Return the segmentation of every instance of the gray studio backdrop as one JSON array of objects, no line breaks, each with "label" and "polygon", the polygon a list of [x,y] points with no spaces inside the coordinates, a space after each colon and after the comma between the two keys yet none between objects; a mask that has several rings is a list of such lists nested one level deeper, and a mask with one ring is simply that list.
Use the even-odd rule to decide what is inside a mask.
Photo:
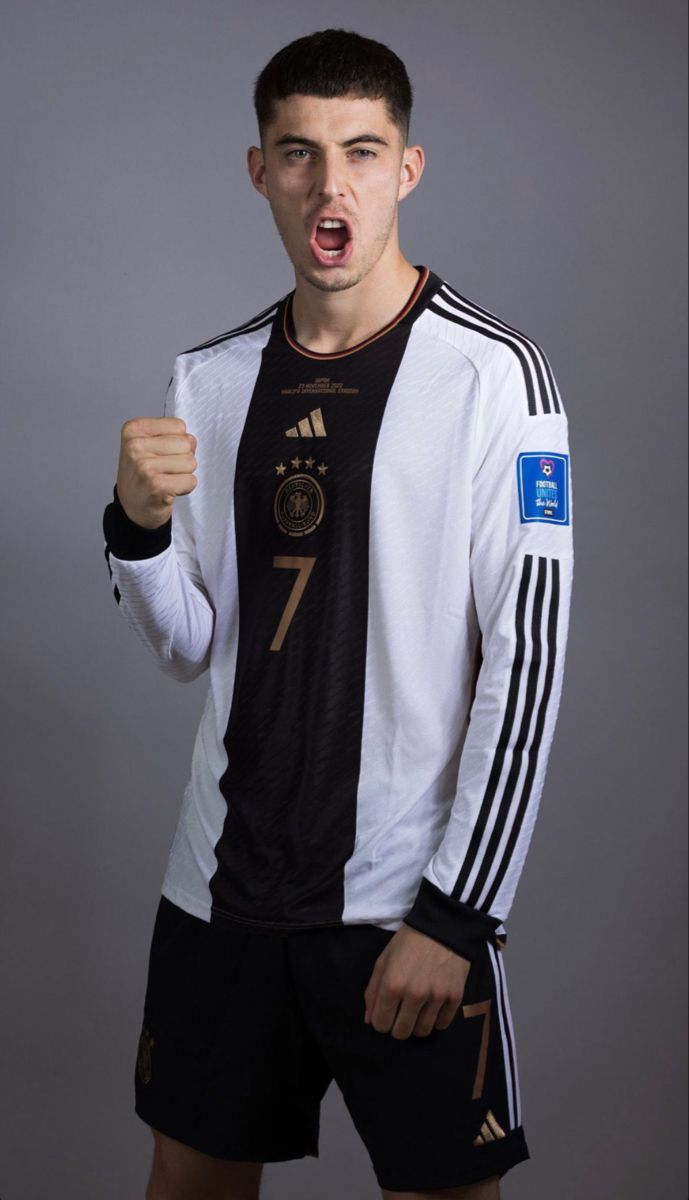
[{"label": "gray studio backdrop", "polygon": [[[502,1181],[507,1200],[683,1200],[685,1177],[685,876],[684,695],[686,196],[686,14],[680,0],[366,3],[201,0],[39,0],[2,6],[2,443],[3,529],[0,1187],[1,1200],[141,1200],[151,1154],[151,1135],[133,1111],[133,1075],[152,925],[208,681],[182,686],[158,672],[115,605],[104,556],[100,516],[114,484],[121,424],[131,416],[159,416],[175,354],[244,321],[290,289],[295,281],[265,201],[250,187],[245,150],[257,137],[250,93],[255,76],[279,45],[326,25],[343,25],[390,43],[407,64],[417,93],[410,138],[425,147],[428,164],[420,186],[400,207],[402,247],[412,262],[428,264],[466,295],[539,341],[550,357],[570,421],[576,558],[571,632],[559,722],[537,826],[509,921],[507,965],[519,1061],[524,1123],[532,1157]],[[334,1084],[323,1101],[320,1157],[266,1167],[265,1200],[374,1200],[379,1194],[368,1158]]]}]

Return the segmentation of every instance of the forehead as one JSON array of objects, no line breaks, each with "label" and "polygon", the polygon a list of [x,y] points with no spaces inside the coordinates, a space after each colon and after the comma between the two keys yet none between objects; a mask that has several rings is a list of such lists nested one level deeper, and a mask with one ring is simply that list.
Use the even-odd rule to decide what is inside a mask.
[{"label": "forehead", "polygon": [[329,98],[299,94],[275,101],[274,118],[265,133],[269,142],[287,133],[304,136],[320,142],[340,141],[366,133],[375,133],[386,138],[392,145],[400,135],[398,128],[390,121],[385,100],[358,97],[350,95]]}]

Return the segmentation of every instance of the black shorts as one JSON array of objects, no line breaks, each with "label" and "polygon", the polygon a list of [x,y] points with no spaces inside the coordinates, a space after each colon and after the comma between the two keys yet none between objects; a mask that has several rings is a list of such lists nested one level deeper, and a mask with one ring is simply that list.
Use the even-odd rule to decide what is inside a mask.
[{"label": "black shorts", "polygon": [[395,933],[371,924],[332,926],[281,934],[247,931],[227,921],[216,927],[188,913],[161,895],[152,938],[143,1021],[135,1069],[136,1113],[151,1127],[212,1156],[242,1161],[273,1162],[318,1155],[320,1101],[334,1078],[382,1188],[404,1191],[454,1187],[498,1175],[530,1157],[522,1127],[516,1055],[502,952],[488,942],[469,970],[462,1003],[448,1029],[400,1039],[364,1023],[364,995],[375,961]]}]

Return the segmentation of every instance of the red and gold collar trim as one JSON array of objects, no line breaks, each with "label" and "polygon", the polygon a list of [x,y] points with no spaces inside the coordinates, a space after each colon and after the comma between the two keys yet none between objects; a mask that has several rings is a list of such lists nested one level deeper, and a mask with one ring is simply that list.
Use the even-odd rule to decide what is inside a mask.
[{"label": "red and gold collar trim", "polygon": [[290,346],[304,356],[318,360],[338,359],[356,352],[383,336],[394,328],[409,312],[416,302],[428,279],[431,270],[425,266],[422,270],[416,285],[406,304],[393,320],[380,330],[361,342],[340,352],[330,353],[314,352],[304,347],[290,335],[288,324],[288,316],[291,321],[291,312],[293,292],[289,294],[284,310],[283,319],[283,326],[285,337]]}]

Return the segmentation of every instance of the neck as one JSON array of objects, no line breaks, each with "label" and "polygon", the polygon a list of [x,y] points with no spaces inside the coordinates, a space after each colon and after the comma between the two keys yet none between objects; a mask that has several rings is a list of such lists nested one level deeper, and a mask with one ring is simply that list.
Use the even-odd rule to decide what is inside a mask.
[{"label": "neck", "polygon": [[363,341],[392,321],[405,305],[418,281],[420,272],[398,251],[392,262],[384,261],[385,254],[368,273],[353,286],[337,291],[325,291],[316,287],[303,277],[297,276],[291,311],[297,341],[307,349],[320,353],[337,353]]}]

